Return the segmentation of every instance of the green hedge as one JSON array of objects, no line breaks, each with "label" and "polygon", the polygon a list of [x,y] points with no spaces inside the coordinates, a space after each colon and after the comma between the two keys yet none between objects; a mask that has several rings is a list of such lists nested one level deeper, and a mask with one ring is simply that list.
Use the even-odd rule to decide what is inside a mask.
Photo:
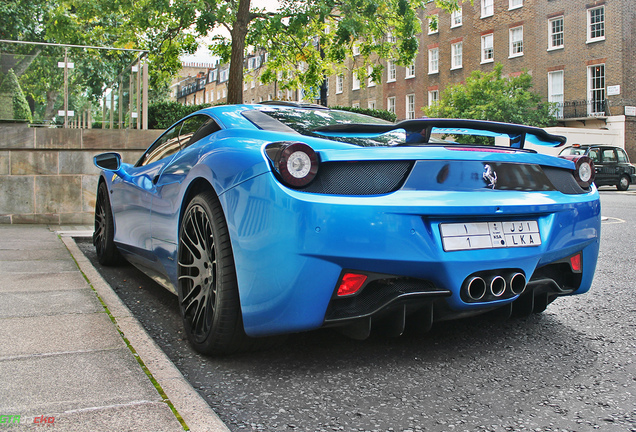
[{"label": "green hedge", "polygon": [[188,105],[184,105],[175,101],[163,101],[149,104],[148,109],[148,119],[149,129],[166,129],[179,120],[187,115],[204,108],[211,106],[210,104]]},{"label": "green hedge", "polygon": [[331,109],[334,109],[359,113],[386,120],[391,122],[395,122],[397,118],[396,114],[385,110],[370,109],[366,109],[357,107],[337,106],[332,106]]}]

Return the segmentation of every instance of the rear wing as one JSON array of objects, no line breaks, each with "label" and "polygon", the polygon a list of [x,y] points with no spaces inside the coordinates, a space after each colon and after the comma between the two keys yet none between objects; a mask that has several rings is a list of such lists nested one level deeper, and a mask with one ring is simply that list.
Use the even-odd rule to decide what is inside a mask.
[{"label": "rear wing", "polygon": [[[465,119],[439,119],[425,118],[423,119],[407,120],[394,124],[340,124],[318,127],[312,131],[324,135],[378,135],[401,129],[407,133],[407,142],[428,143],[432,134],[457,135],[469,135],[493,137],[506,136],[510,138],[510,147],[514,148],[523,149],[526,142],[539,145],[554,147],[564,146],[567,139],[563,136],[550,134],[543,129],[537,127],[489,121]],[[415,140],[408,137],[416,136]]]}]

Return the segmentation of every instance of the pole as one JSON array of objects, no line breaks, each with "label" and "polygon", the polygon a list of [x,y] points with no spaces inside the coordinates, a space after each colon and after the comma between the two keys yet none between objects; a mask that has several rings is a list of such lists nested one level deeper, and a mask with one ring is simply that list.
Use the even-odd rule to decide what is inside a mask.
[{"label": "pole", "polygon": [[143,108],[142,106],[143,119],[142,126],[144,130],[148,130],[148,83],[149,79],[148,74],[148,64],[147,59],[145,57],[143,67]]},{"label": "pole", "polygon": [[64,63],[64,128],[68,128],[68,48],[65,48]]}]

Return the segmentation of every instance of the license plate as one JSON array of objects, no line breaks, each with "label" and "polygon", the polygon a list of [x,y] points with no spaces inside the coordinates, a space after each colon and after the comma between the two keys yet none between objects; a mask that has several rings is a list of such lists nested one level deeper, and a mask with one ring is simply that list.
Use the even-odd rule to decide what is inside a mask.
[{"label": "license plate", "polygon": [[521,247],[531,247],[541,245],[541,237],[537,221],[516,221],[514,222],[484,222],[440,224],[440,228],[443,245],[445,251]]}]

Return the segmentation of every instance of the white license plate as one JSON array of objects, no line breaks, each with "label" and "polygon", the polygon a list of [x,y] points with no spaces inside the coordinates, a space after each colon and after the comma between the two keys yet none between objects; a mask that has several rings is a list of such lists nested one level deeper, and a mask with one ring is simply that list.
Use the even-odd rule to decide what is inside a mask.
[{"label": "white license plate", "polygon": [[484,222],[440,224],[440,228],[443,245],[445,251],[521,247],[541,246],[541,237],[537,221],[516,221],[514,222]]}]

